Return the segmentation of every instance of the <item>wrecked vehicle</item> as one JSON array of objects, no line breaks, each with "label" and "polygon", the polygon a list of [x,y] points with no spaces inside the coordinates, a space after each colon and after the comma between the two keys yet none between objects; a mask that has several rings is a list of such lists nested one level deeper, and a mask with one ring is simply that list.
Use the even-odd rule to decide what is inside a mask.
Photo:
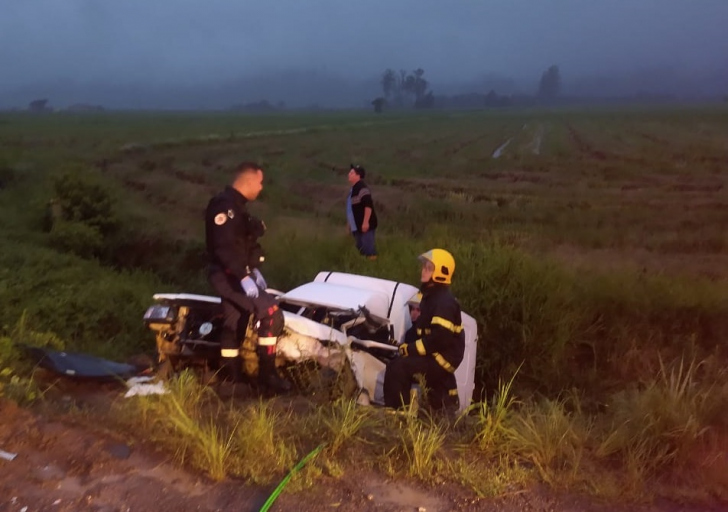
[{"label": "wrecked vehicle", "polygon": [[[350,372],[355,383],[349,392],[362,404],[383,404],[383,381],[387,361],[399,356],[397,348],[412,324],[407,301],[418,292],[418,288],[405,283],[353,274],[323,271],[311,282],[303,284],[285,293],[272,289],[266,290],[277,297],[285,319],[285,329],[277,344],[276,367],[281,368],[309,363],[338,372]],[[155,333],[159,364],[158,374],[164,378],[189,366],[213,372],[217,370],[220,356],[219,338],[222,326],[222,310],[220,297],[183,294],[154,294],[155,304],[149,307],[144,315],[145,325]],[[470,405],[473,393],[477,340],[477,325],[473,317],[463,312],[462,323],[466,342],[464,359],[455,372],[461,411]],[[245,373],[251,377],[257,375],[257,362],[254,318],[248,318],[246,339],[241,342]]]}]

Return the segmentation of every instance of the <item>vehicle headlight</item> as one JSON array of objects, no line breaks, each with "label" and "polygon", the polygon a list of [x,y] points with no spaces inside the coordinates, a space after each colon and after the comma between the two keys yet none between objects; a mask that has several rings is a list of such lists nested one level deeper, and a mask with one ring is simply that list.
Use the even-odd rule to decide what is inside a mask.
[{"label": "vehicle headlight", "polygon": [[147,309],[143,317],[146,322],[166,322],[168,323],[173,321],[175,312],[173,308],[169,306],[157,305],[153,305]]}]

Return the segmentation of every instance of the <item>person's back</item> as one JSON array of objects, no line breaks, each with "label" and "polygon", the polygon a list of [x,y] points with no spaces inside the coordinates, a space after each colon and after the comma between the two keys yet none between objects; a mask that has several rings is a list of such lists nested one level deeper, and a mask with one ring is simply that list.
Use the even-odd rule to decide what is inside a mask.
[{"label": "person's back", "polygon": [[457,368],[463,360],[465,347],[461,336],[462,328],[457,329],[461,324],[461,310],[460,305],[452,293],[449,286],[436,283],[432,283],[429,287],[424,287],[422,301],[420,307],[421,314],[419,324],[424,326],[423,331],[429,330],[430,335],[436,327],[442,328],[436,330],[429,344],[427,352],[441,355],[450,366]]}]

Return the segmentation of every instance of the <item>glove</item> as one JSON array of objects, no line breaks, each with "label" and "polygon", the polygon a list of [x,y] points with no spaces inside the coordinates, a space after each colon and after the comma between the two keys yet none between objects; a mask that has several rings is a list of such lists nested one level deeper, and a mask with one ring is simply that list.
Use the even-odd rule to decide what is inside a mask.
[{"label": "glove", "polygon": [[259,294],[258,288],[255,282],[251,276],[247,276],[241,280],[241,286],[246,295],[250,298],[257,298]]},{"label": "glove", "polygon": [[402,356],[406,357],[409,355],[408,352],[408,344],[406,343],[402,343],[398,348],[399,354]]},{"label": "glove", "polygon": [[252,276],[259,287],[264,290],[267,289],[267,284],[261,272],[256,268],[252,270]]}]

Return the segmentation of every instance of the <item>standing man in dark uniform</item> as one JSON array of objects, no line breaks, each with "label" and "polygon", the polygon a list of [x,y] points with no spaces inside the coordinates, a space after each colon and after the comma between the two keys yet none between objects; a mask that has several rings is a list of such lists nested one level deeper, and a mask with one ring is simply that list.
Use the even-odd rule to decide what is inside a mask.
[{"label": "standing man in dark uniform", "polygon": [[420,314],[415,323],[416,336],[412,336],[398,348],[401,356],[389,363],[386,369],[384,383],[384,398],[386,407],[396,408],[407,407],[410,402],[410,389],[416,374],[424,375],[426,385],[429,389],[429,401],[432,408],[436,410],[441,409],[458,410],[459,402],[456,379],[454,373],[464,358],[465,340],[462,326],[460,305],[451,293],[450,287],[455,267],[454,257],[448,252],[442,249],[433,249],[419,256],[422,265],[421,274],[421,291]]},{"label": "standing man in dark uniform", "polygon": [[205,216],[206,244],[210,263],[207,279],[221,298],[224,317],[223,330],[221,336],[221,358],[223,367],[234,382],[241,382],[243,377],[240,348],[246,327],[242,321],[254,314],[259,323],[258,333],[259,383],[262,387],[274,392],[284,392],[290,390],[290,383],[280,377],[275,368],[276,347],[278,336],[283,332],[284,318],[274,297],[266,292],[267,285],[259,269],[264,261],[264,253],[257,239],[265,233],[265,224],[248,213],[246,203],[256,200],[263,187],[263,171],[260,166],[252,162],[244,162],[237,167],[233,183],[209,201]]}]

